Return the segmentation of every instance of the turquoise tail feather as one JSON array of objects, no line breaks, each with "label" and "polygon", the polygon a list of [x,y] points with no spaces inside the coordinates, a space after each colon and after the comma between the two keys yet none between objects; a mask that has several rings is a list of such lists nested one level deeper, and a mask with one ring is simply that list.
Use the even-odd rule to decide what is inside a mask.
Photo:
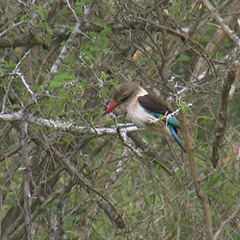
[{"label": "turquoise tail feather", "polygon": [[187,152],[185,147],[183,143],[177,134],[177,133],[173,126],[169,124],[168,125],[169,129],[172,134],[174,138],[177,142],[180,147],[181,147],[184,152]]},{"label": "turquoise tail feather", "polygon": [[[167,125],[171,133],[178,144],[182,149],[185,152],[187,152],[185,147],[183,143],[177,134],[176,129],[176,128],[180,128],[180,124],[178,120],[174,117],[176,116],[171,116],[171,117],[166,119],[167,123]],[[158,113],[153,112],[145,108],[140,104],[141,107],[146,111],[152,115],[156,118],[161,119],[159,118],[165,117],[165,115]]]},{"label": "turquoise tail feather", "polygon": [[171,118],[167,118],[167,123],[168,123],[178,128],[180,128],[180,124],[178,120],[173,116],[169,117]]}]

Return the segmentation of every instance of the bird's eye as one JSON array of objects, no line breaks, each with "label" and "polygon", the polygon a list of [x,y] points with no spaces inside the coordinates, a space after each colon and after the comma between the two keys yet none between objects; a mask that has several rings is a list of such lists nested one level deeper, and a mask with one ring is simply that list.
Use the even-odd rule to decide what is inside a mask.
[{"label": "bird's eye", "polygon": [[128,98],[130,96],[125,96],[127,97],[123,97],[121,100],[121,102],[125,102]]}]

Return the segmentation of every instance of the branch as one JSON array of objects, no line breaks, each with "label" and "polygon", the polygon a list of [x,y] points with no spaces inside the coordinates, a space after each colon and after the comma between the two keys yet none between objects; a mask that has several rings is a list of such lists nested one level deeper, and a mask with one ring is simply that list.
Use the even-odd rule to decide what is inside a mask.
[{"label": "branch", "polygon": [[91,182],[88,178],[87,178],[81,173],[78,170],[69,160],[65,158],[65,156],[52,146],[51,145],[51,149],[57,157],[60,162],[64,167],[67,172],[72,176],[74,176],[75,180],[81,185],[86,188],[86,192],[94,193],[96,202],[102,209],[105,213],[111,220],[113,222],[120,228],[124,228],[126,226],[122,217],[117,211],[113,205],[101,194]]},{"label": "branch", "polygon": [[[125,171],[128,163],[131,159],[132,158],[126,157],[122,157],[118,162],[116,170],[113,173],[111,177],[107,183],[106,183],[105,187],[106,189],[111,187]],[[100,208],[97,204],[88,215],[90,216],[87,221],[85,229],[82,233],[82,239],[87,239],[88,237],[89,232],[96,215],[98,214]]]},{"label": "branch", "polygon": [[71,5],[69,1],[70,0],[66,0],[67,5],[70,10],[73,14],[75,19],[76,19],[77,22],[80,22],[79,17],[78,19],[77,14],[75,10]]},{"label": "branch", "polygon": [[9,158],[16,153],[22,148],[20,147],[22,146],[19,145],[15,146],[15,147],[12,151],[8,151],[8,152],[4,154],[0,154],[2,155],[0,158],[0,163],[6,159],[7,158]]},{"label": "branch", "polygon": [[[83,134],[88,134],[101,136],[104,135],[114,135],[118,134],[117,129],[118,128],[112,127],[103,127],[95,128],[88,126],[77,126],[70,122],[63,122],[58,120],[39,118],[35,116],[32,114],[24,113],[21,109],[20,111],[13,113],[0,114],[0,120],[8,122],[19,121],[26,121],[30,123],[34,124],[38,126],[45,127],[52,129],[74,133]],[[130,132],[142,130],[139,128],[128,123],[129,124],[119,124],[118,127],[124,132]]]},{"label": "branch", "polygon": [[20,37],[16,39],[12,39],[14,40],[8,38],[6,39],[0,39],[0,49],[3,48],[8,48],[21,47],[21,46],[25,47],[30,48],[34,46],[43,45],[47,45],[41,39],[37,37],[33,37],[33,36],[29,34],[28,36],[27,34],[23,36],[25,37]]},{"label": "branch", "polygon": [[[32,114],[24,113],[23,111],[19,111],[11,114],[0,114],[0,120],[5,121],[11,122],[16,121],[26,121],[35,125],[61,131],[69,132],[77,134],[85,134],[101,136],[106,135],[119,135],[125,146],[127,147],[139,157],[142,157],[142,154],[137,150],[128,142],[126,134],[133,132],[141,131],[141,129],[129,123],[123,124],[118,124],[117,127],[110,127],[96,128],[89,126],[77,126],[70,122],[63,122],[58,120],[39,118]],[[152,150],[150,146],[147,142],[140,138],[134,137],[134,135],[129,135],[134,141],[138,147],[142,148],[146,153],[148,155],[153,158],[155,162],[163,167],[169,174],[173,175],[173,173],[171,172],[169,164],[161,158],[156,152]]]},{"label": "branch", "polygon": [[58,57],[53,65],[47,78],[47,81],[50,81],[56,72],[58,71],[62,64],[63,59],[65,58],[69,49],[69,46],[71,46],[71,42],[72,43],[79,33],[82,33],[80,29],[81,23],[80,19],[77,16],[76,12],[72,7],[69,1],[70,0],[66,0],[67,5],[70,10],[73,14],[75,18],[77,23],[74,29],[71,33],[69,37],[61,51]]},{"label": "branch", "polygon": [[213,236],[212,230],[212,226],[211,211],[207,195],[206,195],[202,189],[200,184],[200,180],[197,167],[195,160],[194,148],[193,147],[191,135],[189,129],[189,123],[186,118],[182,113],[179,114],[179,118],[182,128],[182,133],[185,143],[187,151],[188,159],[191,173],[194,185],[195,190],[200,201],[203,209],[204,215],[204,220],[207,238],[208,240],[212,240]]},{"label": "branch", "polygon": [[230,68],[224,83],[223,86],[221,99],[220,108],[217,119],[216,120],[215,127],[213,135],[212,159],[212,163],[214,167],[216,167],[220,158],[220,149],[222,145],[224,140],[224,136],[229,115],[229,108],[230,100],[233,95],[235,88],[240,77],[240,65],[238,61],[235,61]]}]

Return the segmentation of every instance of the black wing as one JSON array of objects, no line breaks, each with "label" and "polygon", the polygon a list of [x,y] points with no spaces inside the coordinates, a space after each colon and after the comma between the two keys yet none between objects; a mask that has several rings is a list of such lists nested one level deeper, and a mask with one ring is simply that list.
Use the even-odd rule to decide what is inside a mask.
[{"label": "black wing", "polygon": [[148,111],[153,113],[151,114],[160,114],[164,115],[167,113],[172,113],[172,112],[168,104],[164,101],[159,98],[156,97],[148,94],[143,96],[138,97],[138,101],[141,106],[147,110]]}]

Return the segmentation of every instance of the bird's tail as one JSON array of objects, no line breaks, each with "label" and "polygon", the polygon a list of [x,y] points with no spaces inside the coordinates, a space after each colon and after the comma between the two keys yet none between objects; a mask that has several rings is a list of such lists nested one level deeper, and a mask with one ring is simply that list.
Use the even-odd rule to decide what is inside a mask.
[{"label": "bird's tail", "polygon": [[168,125],[169,129],[172,134],[174,138],[177,142],[180,147],[181,147],[184,152],[187,152],[185,147],[183,143],[177,134],[177,133],[174,127],[170,125]]}]

